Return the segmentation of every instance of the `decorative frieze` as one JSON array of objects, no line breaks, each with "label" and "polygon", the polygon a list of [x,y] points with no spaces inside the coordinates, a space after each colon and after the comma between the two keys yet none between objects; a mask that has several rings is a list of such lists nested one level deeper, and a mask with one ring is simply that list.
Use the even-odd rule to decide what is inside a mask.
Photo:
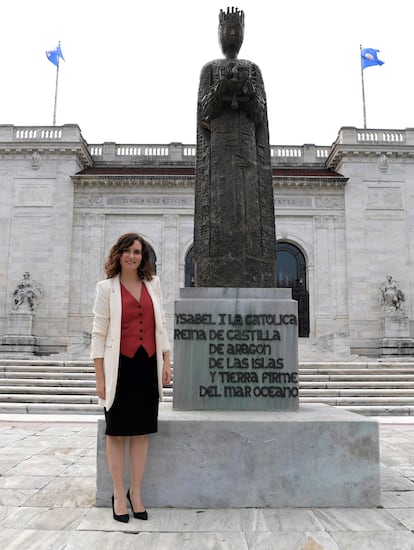
[{"label": "decorative frieze", "polygon": [[172,195],[154,195],[148,196],[104,194],[98,193],[92,193],[90,194],[76,194],[74,202],[75,207],[84,208],[88,208],[95,207],[99,208],[108,207],[114,208],[119,207],[127,207],[134,208],[140,206],[179,207],[179,208],[186,207],[194,208],[194,196]]},{"label": "decorative frieze", "polygon": [[316,208],[321,209],[344,209],[344,196],[329,196],[325,195],[325,196],[319,195],[321,196],[315,196],[315,204]]},{"label": "decorative frieze", "polygon": [[86,194],[78,195],[80,194],[75,195],[74,200],[74,207],[93,207],[95,206],[100,207],[104,205],[104,200],[102,194],[98,193],[92,193],[90,194]]},{"label": "decorative frieze", "polygon": [[190,207],[194,207],[194,197],[182,196],[170,196],[166,195],[160,196],[131,196],[125,195],[123,196],[105,196],[104,198],[105,206],[127,206],[131,207],[142,206],[151,206],[174,207],[181,207],[185,206]]},{"label": "decorative frieze", "polygon": [[344,196],[320,195],[299,195],[281,196],[276,194],[274,198],[275,206],[276,209],[288,208],[295,209],[299,208],[314,209],[344,210]]},{"label": "decorative frieze", "polygon": [[280,196],[276,194],[274,198],[275,209],[284,208],[312,208],[313,201],[311,196]]}]

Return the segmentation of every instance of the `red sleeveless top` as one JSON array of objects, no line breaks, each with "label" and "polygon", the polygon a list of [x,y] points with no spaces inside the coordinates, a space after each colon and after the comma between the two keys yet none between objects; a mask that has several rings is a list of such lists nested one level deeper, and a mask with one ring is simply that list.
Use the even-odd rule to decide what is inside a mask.
[{"label": "red sleeveless top", "polygon": [[121,299],[122,307],[121,330],[120,353],[132,359],[140,346],[143,346],[150,358],[156,352],[155,339],[155,321],[153,303],[144,283],[143,282],[140,299],[139,303],[134,296],[121,284]]}]

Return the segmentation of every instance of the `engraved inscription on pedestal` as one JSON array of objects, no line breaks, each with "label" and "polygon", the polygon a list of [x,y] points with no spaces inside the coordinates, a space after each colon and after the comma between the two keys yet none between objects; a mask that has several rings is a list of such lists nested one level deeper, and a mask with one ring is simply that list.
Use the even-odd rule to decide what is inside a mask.
[{"label": "engraved inscription on pedestal", "polygon": [[175,345],[174,396],[174,408],[184,410],[297,410],[299,393],[297,365],[297,302],[290,298],[290,289],[207,289],[181,289],[181,299],[176,302],[174,339]]}]

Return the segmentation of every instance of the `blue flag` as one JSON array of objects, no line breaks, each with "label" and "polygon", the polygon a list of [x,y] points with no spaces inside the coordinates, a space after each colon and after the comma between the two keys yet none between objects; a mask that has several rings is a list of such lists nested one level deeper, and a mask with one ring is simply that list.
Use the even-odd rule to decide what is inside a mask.
[{"label": "blue flag", "polygon": [[63,61],[65,59],[64,58],[61,50],[60,43],[54,50],[46,51],[46,55],[49,61],[58,67],[59,65],[59,59],[60,57]]},{"label": "blue flag", "polygon": [[374,49],[370,48],[365,48],[361,49],[361,66],[363,70],[367,67],[384,64],[384,62],[379,59],[378,59],[377,55],[379,51],[379,50]]}]

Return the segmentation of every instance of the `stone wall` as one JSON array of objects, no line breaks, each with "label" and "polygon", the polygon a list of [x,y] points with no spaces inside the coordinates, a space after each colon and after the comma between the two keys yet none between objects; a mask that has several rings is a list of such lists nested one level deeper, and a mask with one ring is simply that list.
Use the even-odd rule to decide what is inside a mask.
[{"label": "stone wall", "polygon": [[[13,308],[13,290],[26,271],[42,286],[43,296],[33,318],[33,335],[36,339],[37,353],[71,353],[77,356],[87,356],[91,325],[91,312],[96,281],[104,277],[103,265],[107,252],[118,235],[127,231],[138,231],[147,239],[156,254],[158,271],[163,285],[168,326],[172,336],[174,303],[184,282],[185,258],[193,243],[194,175],[195,146],[182,144],[146,145],[86,144],[77,125],[26,128],[4,125],[0,127],[0,180],[2,199],[0,206],[0,255],[0,338],[6,335],[9,315]],[[309,307],[310,335],[305,344],[318,353],[380,355],[384,333],[384,316],[379,289],[386,275],[391,273],[405,293],[404,310],[407,318],[409,337],[413,336],[413,272],[414,191],[411,184],[414,174],[414,131],[370,131],[342,128],[331,148],[306,145],[299,147],[271,146],[275,202],[276,240],[294,244],[305,256]]]},{"label": "stone wall", "polygon": [[29,273],[43,288],[43,298],[35,313],[33,331],[38,347],[43,353],[65,351],[68,343],[68,332],[72,237],[73,199],[73,187],[70,176],[91,163],[91,158],[77,126],[68,125],[58,129],[33,128],[25,134],[14,127],[0,127],[0,175],[2,199],[1,204],[1,232],[3,236],[0,252],[2,256],[0,280],[0,300],[1,308],[0,333],[5,334],[8,315],[13,307],[13,291],[25,272]]}]

